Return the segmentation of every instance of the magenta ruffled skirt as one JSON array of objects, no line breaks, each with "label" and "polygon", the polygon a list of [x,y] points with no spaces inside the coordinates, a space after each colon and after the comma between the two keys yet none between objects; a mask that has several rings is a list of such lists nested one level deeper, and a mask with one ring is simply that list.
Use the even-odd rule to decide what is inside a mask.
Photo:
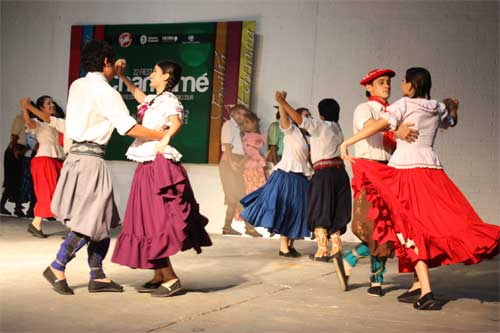
[{"label": "magenta ruffled skirt", "polygon": [[166,267],[166,259],[180,251],[194,249],[197,253],[201,253],[203,247],[213,245],[205,229],[209,219],[199,213],[199,206],[195,199],[186,171],[182,165],[167,159],[158,154],[153,162],[140,163],[135,170],[126,210],[122,229],[117,240],[112,258],[112,262],[133,268],[152,269]]}]

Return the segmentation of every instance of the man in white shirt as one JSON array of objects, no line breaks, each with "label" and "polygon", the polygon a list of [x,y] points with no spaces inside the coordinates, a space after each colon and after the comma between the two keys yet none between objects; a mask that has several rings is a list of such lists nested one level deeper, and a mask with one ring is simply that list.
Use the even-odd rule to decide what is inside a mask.
[{"label": "man in white shirt", "polygon": [[[367,215],[372,204],[366,199],[366,193],[362,192],[360,196],[353,200],[353,213],[352,232],[364,242],[353,250],[344,254],[344,265],[348,277],[352,269],[357,263],[359,258],[371,255],[371,267],[370,286],[367,292],[373,296],[383,296],[382,284],[387,258],[394,256],[394,245],[390,242],[382,244],[375,243],[372,238],[373,230],[373,222]],[[371,122],[377,120],[387,108],[391,90],[391,78],[395,76],[395,72],[390,69],[376,69],[371,71],[360,80],[360,85],[365,87],[368,101],[360,104],[355,108],[353,120],[354,135]],[[402,124],[394,133],[390,131],[380,132],[365,140],[360,141],[355,144],[355,157],[372,160],[386,164],[396,147],[395,135],[412,143],[417,132],[409,127],[414,124]]]},{"label": "man in white shirt", "polygon": [[[244,153],[242,140],[241,129],[244,119],[244,114],[249,110],[243,105],[236,105],[231,108],[231,114],[230,119],[223,124],[221,132],[221,144],[222,154],[219,166],[219,173],[225,197],[226,213],[224,226],[222,232],[225,235],[240,235],[242,234],[232,228],[231,224],[237,209],[243,210],[239,200],[245,195],[245,190],[243,178],[244,158]],[[251,224],[245,222],[246,234],[255,237],[262,237]]]},{"label": "man in white shirt", "polygon": [[60,221],[64,222],[71,230],[61,245],[55,259],[43,274],[56,291],[65,295],[73,295],[73,290],[68,286],[65,276],[66,265],[84,245],[88,244],[88,261],[90,268],[89,292],[123,292],[123,287],[106,277],[102,267],[102,262],[109,248],[110,238],[110,229],[116,227],[120,220],[114,200],[110,174],[103,159],[106,146],[115,127],[119,134],[147,140],[161,140],[164,133],[147,129],[137,124],[130,114],[119,93],[107,83],[115,76],[115,68],[114,64],[115,52],[108,43],[101,41],[91,41],[82,49],[81,60],[84,69],[88,72],[85,77],[78,79],[71,84],[68,99],[65,136],[74,141],[61,171],[51,205],[51,209]]}]

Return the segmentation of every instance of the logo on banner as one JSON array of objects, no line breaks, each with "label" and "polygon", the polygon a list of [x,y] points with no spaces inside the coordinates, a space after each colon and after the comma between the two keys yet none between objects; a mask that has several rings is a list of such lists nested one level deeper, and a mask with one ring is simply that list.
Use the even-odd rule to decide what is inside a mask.
[{"label": "logo on banner", "polygon": [[140,44],[143,45],[147,43],[147,36],[145,35],[141,35],[140,38]]},{"label": "logo on banner", "polygon": [[132,37],[131,33],[127,32],[125,32],[119,35],[118,41],[119,45],[123,48],[125,48],[129,47],[132,43]]}]

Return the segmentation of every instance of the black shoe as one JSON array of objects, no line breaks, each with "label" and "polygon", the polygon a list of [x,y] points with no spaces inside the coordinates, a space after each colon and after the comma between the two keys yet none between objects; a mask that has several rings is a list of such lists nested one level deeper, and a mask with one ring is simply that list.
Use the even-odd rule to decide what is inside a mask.
[{"label": "black shoe", "polygon": [[46,236],[41,230],[36,229],[36,227],[31,224],[30,224],[26,230],[34,236],[38,238],[47,238],[47,234]]},{"label": "black shoe", "polygon": [[162,284],[158,288],[151,292],[151,296],[156,297],[169,297],[183,290],[179,279],[172,286],[168,287],[167,288],[166,283]]},{"label": "black shoe", "polygon": [[280,249],[279,253],[279,257],[280,256],[288,258],[297,258],[297,255],[295,254],[291,251],[287,252],[288,253],[282,252]]},{"label": "black shoe", "polygon": [[406,303],[415,303],[418,299],[421,293],[421,289],[419,288],[412,291],[409,291],[409,290],[398,296],[397,299],[399,302]]},{"label": "black shoe", "polygon": [[4,215],[8,215],[10,216],[13,214],[9,211],[4,207],[3,207],[1,208],[0,209],[0,214]]},{"label": "black shoe", "polygon": [[57,278],[50,268],[50,266],[44,270],[43,275],[52,286],[57,292],[63,295],[73,295],[74,293],[72,289],[68,286],[66,279],[61,280],[57,280]]},{"label": "black shoe", "polygon": [[337,252],[336,254],[331,257],[333,262],[335,266],[336,273],[339,280],[340,285],[342,289],[342,290],[347,291],[348,289],[348,285],[347,283],[348,279],[346,275],[344,266],[342,252]]},{"label": "black shoe", "polygon": [[257,238],[264,237],[254,229],[248,229],[250,230],[246,230],[245,234],[246,234],[254,238]]},{"label": "black shoe", "polygon": [[122,286],[118,284],[113,281],[109,282],[104,282],[92,280],[90,280],[88,286],[88,290],[90,293],[101,292],[122,292],[124,291]]},{"label": "black shoe", "polygon": [[367,291],[370,296],[374,296],[378,297],[383,296],[383,291],[381,286],[373,286],[373,285],[369,287]]},{"label": "black shoe", "polygon": [[308,258],[314,261],[321,262],[326,262],[324,263],[331,261],[331,257],[329,256],[325,256],[317,257],[314,255],[310,254]]},{"label": "black shoe", "polygon": [[231,228],[227,229],[223,229],[222,235],[223,234],[224,235],[228,235],[241,236],[241,233]]},{"label": "black shoe", "polygon": [[28,216],[21,210],[15,210],[14,214],[19,218],[24,218]]},{"label": "black shoe", "polygon": [[294,254],[295,257],[301,257],[302,255],[301,253],[297,251],[294,247],[289,247],[289,251],[293,254]]},{"label": "black shoe", "polygon": [[434,299],[432,292],[429,292],[421,298],[414,303],[414,308],[418,310],[441,310],[442,306],[441,304]]},{"label": "black shoe", "polygon": [[157,282],[153,282],[155,283],[147,282],[140,287],[137,287],[136,290],[140,293],[148,293],[152,292],[156,289],[157,289],[161,286],[163,282],[161,281]]}]

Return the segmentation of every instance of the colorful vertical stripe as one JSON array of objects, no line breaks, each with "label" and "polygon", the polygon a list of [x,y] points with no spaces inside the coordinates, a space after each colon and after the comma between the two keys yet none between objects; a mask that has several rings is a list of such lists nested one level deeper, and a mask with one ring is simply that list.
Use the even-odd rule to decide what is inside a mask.
[{"label": "colorful vertical stripe", "polygon": [[212,95],[212,99],[210,117],[210,125],[209,144],[208,163],[218,163],[220,158],[221,152],[220,146],[221,140],[221,128],[223,123],[224,101],[224,86],[226,71],[227,51],[228,23],[224,22],[218,22],[216,28],[216,35],[213,74]]},{"label": "colorful vertical stripe", "polygon": [[[229,22],[228,25],[227,59],[226,73],[224,89],[224,104],[225,106],[237,104],[238,90],[238,80],[240,61],[241,35],[242,22]],[[225,107],[224,118],[225,120],[229,119],[229,113]]]},{"label": "colorful vertical stripe", "polygon": [[240,57],[240,61],[238,83],[238,104],[242,104],[250,108],[252,78],[254,58],[255,40],[255,21],[244,21],[242,27]]}]

